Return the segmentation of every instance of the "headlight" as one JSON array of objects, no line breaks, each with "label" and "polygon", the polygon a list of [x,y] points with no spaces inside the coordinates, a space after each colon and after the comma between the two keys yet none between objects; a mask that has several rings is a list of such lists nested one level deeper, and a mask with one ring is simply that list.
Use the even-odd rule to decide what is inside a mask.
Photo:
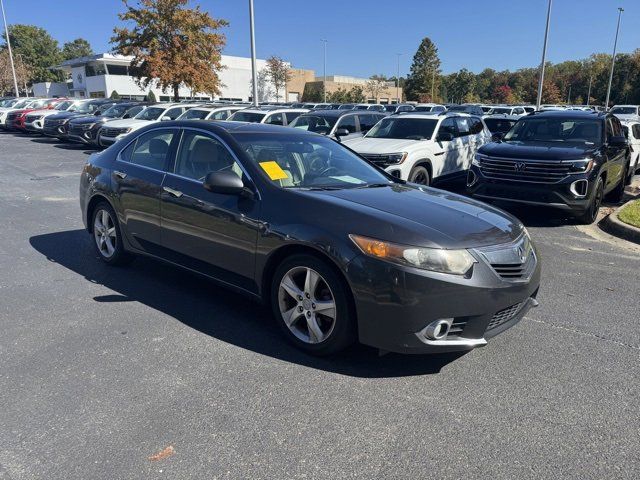
[{"label": "headlight", "polygon": [[594,163],[594,159],[583,159],[585,160],[580,160],[572,163],[570,169],[570,173],[575,174],[588,173],[593,167]]},{"label": "headlight", "polygon": [[399,164],[403,162],[406,158],[408,154],[407,152],[402,152],[398,153],[394,153],[390,154],[387,156],[389,165],[390,164]]},{"label": "headlight", "polygon": [[410,266],[431,271],[459,275],[463,275],[467,273],[476,261],[466,249],[451,250],[400,245],[352,234],[349,236],[362,252],[366,255],[402,265]]}]

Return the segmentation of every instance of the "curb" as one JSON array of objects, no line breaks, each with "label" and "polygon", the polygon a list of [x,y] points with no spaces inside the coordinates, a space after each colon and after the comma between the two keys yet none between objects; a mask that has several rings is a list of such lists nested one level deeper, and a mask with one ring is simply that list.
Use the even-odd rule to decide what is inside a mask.
[{"label": "curb", "polygon": [[614,235],[629,241],[640,244],[640,228],[632,226],[621,221],[618,217],[618,213],[626,206],[634,200],[630,200],[617,209],[607,217],[603,223],[603,226],[605,230]]}]

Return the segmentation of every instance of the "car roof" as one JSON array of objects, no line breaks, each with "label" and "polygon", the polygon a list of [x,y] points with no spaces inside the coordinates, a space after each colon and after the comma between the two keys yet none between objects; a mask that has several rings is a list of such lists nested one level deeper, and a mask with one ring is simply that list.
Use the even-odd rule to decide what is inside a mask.
[{"label": "car roof", "polygon": [[238,111],[244,112],[255,113],[262,113],[267,114],[276,113],[299,112],[305,113],[310,111],[309,109],[299,108],[278,108],[272,109],[250,108],[246,108]]},{"label": "car roof", "polygon": [[[285,126],[256,123],[224,120],[210,120],[197,123],[197,129],[205,129],[213,133],[225,132],[228,133],[280,133],[295,136],[304,136],[317,137],[317,134],[304,130],[292,128]],[[193,128],[194,124],[192,120],[176,120],[162,122],[162,127],[180,126]],[[153,123],[139,131],[156,128],[158,123]]]},{"label": "car roof", "polygon": [[483,115],[482,118],[484,120],[495,119],[512,120],[516,121],[523,117],[517,115],[503,114],[495,114],[493,115]]},{"label": "car roof", "polygon": [[563,110],[551,110],[534,112],[526,116],[521,118],[533,117],[540,118],[569,118],[582,119],[589,118],[600,119],[605,118],[606,114],[604,112],[600,112],[580,110],[573,110],[565,109]]},{"label": "car roof", "polygon": [[304,113],[302,116],[308,115],[309,116],[337,117],[340,117],[348,115],[377,114],[382,114],[382,112],[369,111],[363,110],[345,110],[347,109],[339,110],[315,110]]}]

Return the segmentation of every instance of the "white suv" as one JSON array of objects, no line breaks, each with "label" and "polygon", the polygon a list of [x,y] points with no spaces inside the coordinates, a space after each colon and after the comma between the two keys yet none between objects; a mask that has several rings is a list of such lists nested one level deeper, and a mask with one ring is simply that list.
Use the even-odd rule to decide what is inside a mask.
[{"label": "white suv", "polygon": [[640,120],[639,109],[639,105],[615,105],[610,109],[610,113],[616,116],[621,121],[629,121],[633,120],[637,121]]},{"label": "white suv", "polygon": [[265,107],[261,108],[246,108],[233,113],[227,120],[232,121],[236,121],[277,125],[281,125],[285,126],[290,124],[296,118],[302,114],[308,112],[310,109],[280,108],[274,108]]},{"label": "white suv", "polygon": [[418,184],[429,185],[434,181],[442,181],[465,176],[479,147],[490,141],[491,135],[481,118],[461,113],[448,113],[435,116],[415,113],[408,113],[387,117],[381,120],[363,137],[344,141],[345,145],[352,149],[371,162],[381,167],[394,176]]},{"label": "white suv", "polygon": [[163,121],[175,120],[186,111],[191,108],[202,105],[198,104],[166,103],[162,103],[149,106],[132,118],[112,121],[107,123],[98,131],[98,145],[106,147],[118,141],[129,133],[152,123]]},{"label": "white suv", "polygon": [[631,154],[629,168],[629,173],[631,178],[637,171],[640,171],[640,121],[634,121],[622,122],[623,129],[627,137]]}]

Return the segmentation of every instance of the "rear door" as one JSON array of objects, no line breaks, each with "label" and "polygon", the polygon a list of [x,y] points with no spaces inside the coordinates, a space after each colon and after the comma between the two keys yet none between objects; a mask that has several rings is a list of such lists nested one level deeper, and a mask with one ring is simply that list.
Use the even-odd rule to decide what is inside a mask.
[{"label": "rear door", "polygon": [[119,153],[112,174],[112,184],[117,200],[121,221],[126,227],[124,231],[129,241],[135,248],[155,254],[159,254],[160,236],[160,200],[162,189],[162,183],[178,138],[178,130],[174,128],[158,128],[142,134]]}]

